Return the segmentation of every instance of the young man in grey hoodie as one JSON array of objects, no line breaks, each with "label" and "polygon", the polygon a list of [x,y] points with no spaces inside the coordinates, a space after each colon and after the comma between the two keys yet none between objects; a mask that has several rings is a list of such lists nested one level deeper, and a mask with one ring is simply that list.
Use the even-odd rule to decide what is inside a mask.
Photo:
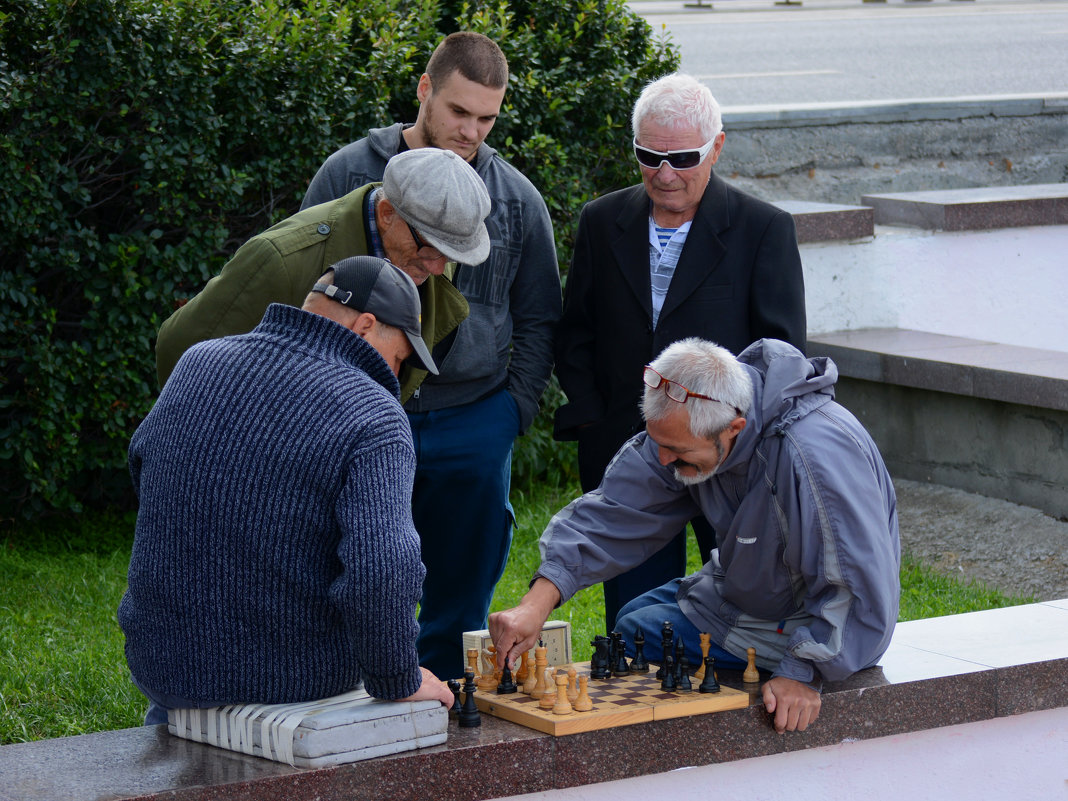
[{"label": "young man in grey hoodie", "polygon": [[497,119],[508,83],[508,64],[498,45],[480,33],[461,31],[447,36],[434,51],[416,88],[419,107],[416,122],[369,130],[367,137],[346,145],[326,159],[309,186],[301,208],[329,201],[382,178],[387,162],[399,153],[424,147],[452,151],[469,163],[484,182],[493,206],[486,221],[490,242],[490,254],[483,262],[448,264],[443,273],[430,276],[419,288],[426,308],[429,294],[460,291],[470,312],[446,338],[431,344],[441,375],[428,377],[404,403],[412,428],[418,458],[412,510],[427,571],[420,607],[419,651],[422,664],[443,677],[460,676],[464,668],[462,632],[484,628],[489,605],[509,553],[513,512],[508,498],[513,440],[530,426],[552,370],[554,329],[561,313],[560,281],[551,222],[544,201],[531,182],[484,142]]},{"label": "young man in grey hoodie", "polygon": [[609,466],[600,487],[573,502],[553,518],[540,540],[542,563],[519,606],[490,616],[489,624],[500,662],[513,661],[532,646],[551,610],[580,590],[616,575],[645,560],[696,514],[703,513],[721,534],[720,545],[700,571],[643,594],[622,608],[614,628],[630,640],[640,629],[647,642],[659,642],[663,621],[671,621],[692,665],[700,663],[699,633],[710,632],[717,667],[744,668],[747,648],[755,648],[758,666],[772,673],[761,692],[777,731],[803,730],[819,716],[821,682],[841,680],[876,663],[889,644],[898,613],[900,548],[894,487],[875,444],[854,416],[833,400],[838,368],[827,358],[806,359],[796,348],[778,340],[759,340],[737,357],[709,342],[693,338],[674,343],[646,368],[642,409],[647,429],[624,444]]}]

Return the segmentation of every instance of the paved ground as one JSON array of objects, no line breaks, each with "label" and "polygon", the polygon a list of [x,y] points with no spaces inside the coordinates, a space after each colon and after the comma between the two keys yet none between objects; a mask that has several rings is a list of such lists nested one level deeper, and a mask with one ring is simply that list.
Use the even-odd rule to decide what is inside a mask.
[{"label": "paved ground", "polygon": [[897,479],[899,521],[903,548],[946,574],[976,580],[1006,593],[1035,596],[1038,601],[1068,598],[1068,522],[1050,517],[1035,509],[942,486]]}]

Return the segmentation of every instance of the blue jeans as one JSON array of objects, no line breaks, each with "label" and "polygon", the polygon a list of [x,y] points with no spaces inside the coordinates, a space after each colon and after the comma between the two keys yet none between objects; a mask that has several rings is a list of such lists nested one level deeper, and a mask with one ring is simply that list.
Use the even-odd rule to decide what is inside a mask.
[{"label": "blue jeans", "polygon": [[494,589],[504,570],[511,543],[514,515],[509,500],[512,444],[519,430],[519,412],[515,401],[505,389],[473,404],[429,412],[409,413],[417,460],[412,506],[413,519],[421,541],[421,555],[427,571],[420,602],[418,650],[421,664],[442,679],[461,677],[466,664],[462,641],[463,631],[484,629]]},{"label": "blue jeans", "polygon": [[[648,661],[661,663],[663,659],[661,630],[665,621],[672,623],[676,641],[681,637],[685,647],[685,652],[691,666],[695,669],[701,664],[700,631],[685,616],[676,600],[676,595],[681,579],[677,578],[632,600],[621,609],[613,630],[621,633],[626,641],[626,654],[633,659],[634,653],[633,643],[636,631],[641,630],[645,640],[644,655]],[[726,651],[713,641],[710,646],[709,655],[714,657],[716,669],[744,669],[747,663]]]},{"label": "blue jeans", "polygon": [[149,706],[144,719],[144,725],[148,726],[168,723],[168,710],[173,709],[208,708],[225,705],[219,702],[200,702],[182,698],[163,693],[157,693],[146,688],[131,675],[131,681],[149,701]]}]

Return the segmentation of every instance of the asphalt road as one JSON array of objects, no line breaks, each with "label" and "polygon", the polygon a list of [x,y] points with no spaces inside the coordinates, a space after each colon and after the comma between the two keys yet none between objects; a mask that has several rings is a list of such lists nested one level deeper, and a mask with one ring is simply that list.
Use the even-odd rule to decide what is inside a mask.
[{"label": "asphalt road", "polygon": [[658,31],[664,30],[681,49],[683,70],[697,76],[707,84],[724,107],[986,96],[1068,93],[1068,3],[1063,0],[930,0],[926,2],[893,1],[867,4],[858,0],[804,0],[800,6],[777,6],[773,0],[713,0],[713,10],[687,10],[683,0],[646,0],[629,4]]}]

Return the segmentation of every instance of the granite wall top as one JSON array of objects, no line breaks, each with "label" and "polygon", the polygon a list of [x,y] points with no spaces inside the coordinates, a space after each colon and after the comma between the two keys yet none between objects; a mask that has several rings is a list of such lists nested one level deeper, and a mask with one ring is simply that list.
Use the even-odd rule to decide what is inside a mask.
[{"label": "granite wall top", "polygon": [[[845,683],[825,686],[820,718],[808,731],[776,735],[758,695],[753,693],[747,708],[555,738],[484,714],[480,728],[462,730],[451,720],[447,744],[326,769],[304,770],[170,736],[162,725],[0,747],[0,801],[91,799],[170,799],[174,801],[215,801],[223,799],[376,799],[485,799],[553,788],[568,787],[903,733],[1068,705],[1068,600],[1038,604],[900,624],[881,666],[860,672]],[[719,671],[722,683],[742,689],[741,677],[731,671]]]}]

